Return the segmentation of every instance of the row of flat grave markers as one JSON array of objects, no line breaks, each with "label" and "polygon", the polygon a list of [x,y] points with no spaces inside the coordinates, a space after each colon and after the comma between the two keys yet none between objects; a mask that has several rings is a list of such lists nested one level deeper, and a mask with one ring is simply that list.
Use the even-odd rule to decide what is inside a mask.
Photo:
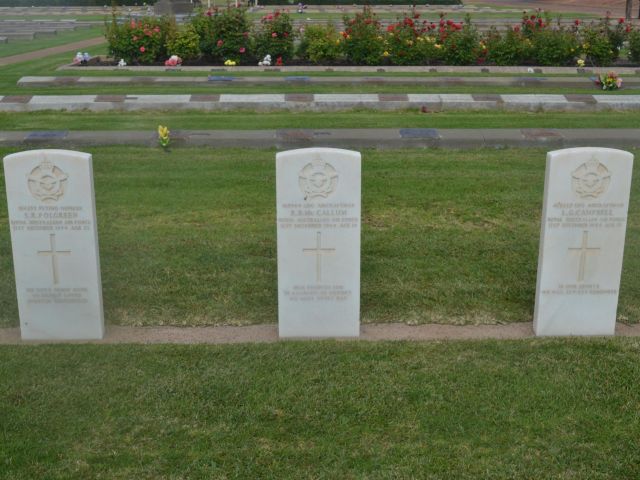
[{"label": "row of flat grave markers", "polygon": [[[30,340],[100,339],[104,334],[104,325],[98,242],[91,154],[62,150],[35,150],[10,155],[3,158],[22,339]],[[633,156],[626,151],[598,148],[579,148],[549,152],[547,161],[534,320],[535,335],[614,335],[633,162]],[[358,152],[326,148],[312,148],[277,153],[276,160],[279,335],[283,337],[354,337],[359,336],[361,196],[361,158]]]}]

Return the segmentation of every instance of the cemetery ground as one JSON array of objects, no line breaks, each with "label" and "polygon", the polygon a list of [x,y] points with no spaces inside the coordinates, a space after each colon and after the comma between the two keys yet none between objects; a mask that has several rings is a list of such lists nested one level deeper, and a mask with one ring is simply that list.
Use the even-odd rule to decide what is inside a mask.
[{"label": "cemetery ground", "polygon": [[[544,339],[410,342],[294,341],[232,345],[0,345],[0,478],[493,478],[632,479],[640,477],[640,397],[638,391],[640,339],[619,337],[607,339]],[[93,154],[106,326],[152,326],[255,325],[276,323],[277,305],[274,148],[181,147],[178,142],[166,152],[157,147],[102,145],[76,149]],[[532,320],[546,155],[547,147],[487,149],[362,149],[362,221],[361,318],[363,323],[513,324]],[[165,111],[0,112],[0,130],[155,131],[159,122],[172,129],[355,128],[599,128],[612,130],[638,126],[638,110],[598,112],[417,111],[271,112]],[[309,92],[402,92],[415,87],[378,85],[192,86],[124,85],[22,87],[17,80],[26,75],[79,75],[56,67],[69,62],[75,51],[0,69],[0,95],[135,94]],[[637,325],[640,317],[640,179],[636,170],[632,186],[618,314],[620,323]],[[18,318],[5,194],[0,195],[0,328],[16,328]],[[441,93],[577,93],[565,87],[474,87],[450,85],[434,88]],[[188,72],[133,73],[80,71],[82,76],[194,75]],[[0,157],[32,147],[0,147]]]},{"label": "cemetery ground", "polygon": [[5,57],[36,51],[56,46],[60,46],[79,41],[101,37],[103,28],[99,26],[72,31],[61,32],[51,37],[38,38],[31,40],[12,40],[6,43],[0,43],[0,62]]},{"label": "cemetery ground", "polygon": [[[271,323],[277,318],[276,275],[274,149],[176,148],[169,153],[146,147],[97,147],[86,150],[93,154],[106,319],[111,323],[125,325],[233,325]],[[535,286],[545,151],[541,149],[475,150],[463,151],[406,149],[402,150],[363,151],[362,322],[459,323],[523,322],[531,319]],[[619,310],[620,320],[637,324],[640,307],[640,278],[633,273],[640,267],[640,218],[637,213],[639,180],[637,175],[633,184]],[[0,325],[16,326],[18,317],[14,290],[5,202],[3,197],[0,236],[2,250],[1,284],[8,286],[0,292]],[[0,149],[2,156],[15,150]]]},{"label": "cemetery ground", "polygon": [[294,342],[216,346],[65,345],[33,346],[5,346],[0,349],[0,428],[2,477],[9,478],[344,478],[636,479],[640,475],[638,399],[638,338],[404,343]]}]

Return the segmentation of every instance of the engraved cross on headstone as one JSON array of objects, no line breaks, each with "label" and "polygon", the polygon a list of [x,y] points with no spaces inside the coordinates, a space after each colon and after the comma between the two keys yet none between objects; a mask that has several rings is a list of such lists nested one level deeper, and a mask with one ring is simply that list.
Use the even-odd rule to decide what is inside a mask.
[{"label": "engraved cross on headstone", "polygon": [[600,250],[600,248],[588,247],[588,231],[583,231],[582,242],[581,247],[570,247],[569,250],[574,251],[580,252],[579,268],[578,273],[578,282],[584,281],[586,262],[588,253],[594,253]]},{"label": "engraved cross on headstone", "polygon": [[59,283],[58,266],[58,261],[57,259],[58,255],[70,255],[72,251],[62,251],[56,250],[56,234],[50,234],[50,250],[46,251],[37,251],[38,255],[51,257],[53,276],[53,282],[55,286]]},{"label": "engraved cross on headstone", "polygon": [[335,248],[321,248],[321,232],[317,232],[316,244],[316,248],[304,248],[302,252],[307,253],[316,254],[316,278],[317,282],[321,282],[321,258],[323,254],[332,254],[335,252]]}]

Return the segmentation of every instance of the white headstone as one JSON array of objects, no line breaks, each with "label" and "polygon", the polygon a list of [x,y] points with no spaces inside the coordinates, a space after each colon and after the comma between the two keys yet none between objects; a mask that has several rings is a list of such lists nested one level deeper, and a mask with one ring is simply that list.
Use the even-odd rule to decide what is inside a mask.
[{"label": "white headstone", "polygon": [[361,187],[361,158],[359,152],[327,148],[309,148],[278,153],[276,158],[279,333],[281,337],[346,337],[359,335]]},{"label": "white headstone", "polygon": [[534,320],[535,335],[614,335],[632,174],[633,155],[624,151],[602,148],[573,148],[548,153],[547,160]]},{"label": "white headstone", "polygon": [[31,340],[53,340],[98,339],[103,337],[104,328],[99,258],[91,154],[61,150],[34,150],[9,155],[4,158],[4,167],[22,339]]}]

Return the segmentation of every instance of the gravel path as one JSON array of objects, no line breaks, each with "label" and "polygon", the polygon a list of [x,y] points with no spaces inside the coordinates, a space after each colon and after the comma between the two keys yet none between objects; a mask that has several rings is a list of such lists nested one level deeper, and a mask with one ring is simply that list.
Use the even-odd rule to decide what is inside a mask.
[{"label": "gravel path", "polygon": [[[128,327],[109,325],[104,340],[77,343],[122,344],[221,344],[244,343],[271,343],[279,341],[277,334],[277,324],[266,325],[198,327]],[[501,325],[474,325],[462,326],[431,324],[412,326],[399,323],[362,325],[359,340],[370,341],[402,340],[409,341],[471,340],[495,339],[502,340],[533,338],[532,322]],[[48,342],[21,342],[18,328],[0,328],[0,345],[43,343]],[[630,325],[618,324],[616,328],[616,336],[640,337],[640,325]]]}]

